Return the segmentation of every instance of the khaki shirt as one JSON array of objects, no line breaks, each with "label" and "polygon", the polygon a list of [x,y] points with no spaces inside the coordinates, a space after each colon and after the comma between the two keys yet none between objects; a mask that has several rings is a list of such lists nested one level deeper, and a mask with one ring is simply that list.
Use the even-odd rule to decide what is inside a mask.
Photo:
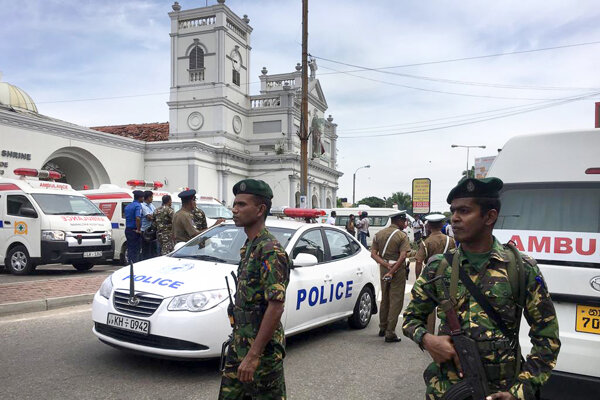
[{"label": "khaki shirt", "polygon": [[417,262],[424,262],[433,256],[437,254],[442,254],[446,245],[447,238],[449,239],[448,246],[446,252],[456,247],[455,244],[454,239],[449,237],[441,232],[432,232],[428,238],[421,242],[415,258]]},{"label": "khaki shirt", "polygon": [[378,232],[375,236],[372,243],[372,247],[384,260],[391,261],[397,261],[400,257],[401,252],[406,252],[410,251],[410,246],[408,236],[402,230],[398,230],[391,239],[384,254],[381,254],[390,235],[398,229],[396,225],[392,225]]},{"label": "khaki shirt", "polygon": [[175,238],[175,242],[186,242],[201,233],[194,227],[192,214],[186,210],[182,208],[174,214],[173,219],[173,234]]}]

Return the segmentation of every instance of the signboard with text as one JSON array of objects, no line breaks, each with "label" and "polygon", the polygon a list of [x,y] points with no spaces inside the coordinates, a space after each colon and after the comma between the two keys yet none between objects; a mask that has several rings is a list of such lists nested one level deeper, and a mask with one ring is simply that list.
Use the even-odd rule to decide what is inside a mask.
[{"label": "signboard with text", "polygon": [[413,214],[426,214],[430,212],[431,183],[431,180],[428,178],[417,178],[412,180],[412,192]]}]

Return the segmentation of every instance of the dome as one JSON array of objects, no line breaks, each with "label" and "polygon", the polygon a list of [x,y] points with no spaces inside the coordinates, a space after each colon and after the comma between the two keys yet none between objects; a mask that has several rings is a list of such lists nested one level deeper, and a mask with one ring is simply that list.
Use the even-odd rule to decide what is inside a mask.
[{"label": "dome", "polygon": [[23,110],[31,111],[37,113],[38,111],[36,106],[32,99],[26,92],[19,88],[15,86],[5,82],[0,82],[0,104],[11,107],[16,109]]}]

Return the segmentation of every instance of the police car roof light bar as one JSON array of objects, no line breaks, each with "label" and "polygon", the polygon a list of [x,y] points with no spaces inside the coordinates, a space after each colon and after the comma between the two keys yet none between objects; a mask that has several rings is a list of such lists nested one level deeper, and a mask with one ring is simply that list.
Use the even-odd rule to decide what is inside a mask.
[{"label": "police car roof light bar", "polygon": [[158,181],[153,181],[137,180],[133,179],[135,180],[129,180],[126,182],[128,186],[134,187],[139,187],[152,188],[156,189],[161,188],[164,186],[162,182]]},{"label": "police car roof light bar", "polygon": [[18,168],[13,171],[15,175],[26,177],[36,177],[44,179],[50,179],[54,180],[62,178],[62,174],[56,171],[40,170],[28,168]]}]

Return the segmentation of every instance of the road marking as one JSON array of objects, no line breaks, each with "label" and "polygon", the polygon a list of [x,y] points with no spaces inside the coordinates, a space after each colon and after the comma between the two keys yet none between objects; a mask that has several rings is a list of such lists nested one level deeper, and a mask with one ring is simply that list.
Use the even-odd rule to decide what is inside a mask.
[{"label": "road marking", "polygon": [[73,307],[63,308],[55,310],[45,311],[26,314],[28,316],[23,317],[24,314],[1,317],[0,320],[0,324],[7,323],[11,323],[20,322],[50,318],[86,312],[91,312],[91,304],[87,304]]}]

